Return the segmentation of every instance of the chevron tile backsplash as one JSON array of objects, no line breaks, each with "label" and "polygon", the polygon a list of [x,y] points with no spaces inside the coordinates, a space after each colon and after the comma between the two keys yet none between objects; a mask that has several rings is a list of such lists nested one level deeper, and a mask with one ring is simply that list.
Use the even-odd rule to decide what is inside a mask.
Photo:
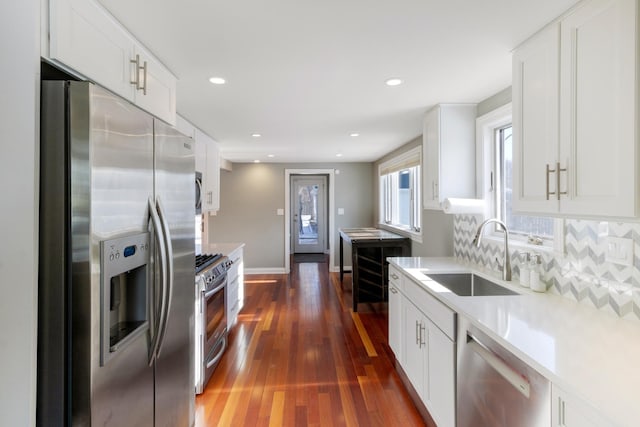
[{"label": "chevron tile backsplash", "polygon": [[[564,230],[565,238],[565,254],[538,251],[542,257],[542,280],[546,283],[548,291],[614,314],[627,319],[640,321],[640,223],[621,223],[578,220],[565,220]],[[473,215],[456,215],[454,221],[454,256],[462,261],[475,264],[495,270],[500,270],[496,258],[502,260],[502,246],[484,239],[479,249],[471,243],[482,217]],[[633,240],[634,257],[632,266],[619,265],[606,260],[607,237],[619,237]],[[510,249],[513,268],[513,281],[518,282],[520,261],[515,251]]]}]

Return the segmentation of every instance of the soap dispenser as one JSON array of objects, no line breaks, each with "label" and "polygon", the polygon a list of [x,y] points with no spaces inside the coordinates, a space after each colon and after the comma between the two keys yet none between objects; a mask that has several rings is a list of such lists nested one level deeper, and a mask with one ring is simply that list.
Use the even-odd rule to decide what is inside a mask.
[{"label": "soap dispenser", "polygon": [[530,286],[533,291],[538,292],[546,292],[546,287],[545,283],[541,279],[541,263],[542,263],[540,254],[532,254],[531,260],[530,275]]},{"label": "soap dispenser", "polygon": [[530,253],[526,252],[521,254],[524,258],[520,264],[520,273],[519,275],[520,285],[524,287],[530,287],[530,262],[531,256],[530,258]]}]

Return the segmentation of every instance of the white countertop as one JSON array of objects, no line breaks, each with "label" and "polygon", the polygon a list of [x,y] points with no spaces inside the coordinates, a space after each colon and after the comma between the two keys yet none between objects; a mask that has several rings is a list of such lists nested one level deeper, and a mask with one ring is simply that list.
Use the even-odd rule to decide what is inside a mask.
[{"label": "white countertop", "polygon": [[[517,282],[505,282],[476,268],[459,263],[455,258],[415,258],[389,258],[390,262],[404,270],[416,283],[420,283],[426,290],[452,309],[470,319],[473,324],[488,334],[510,351],[557,385],[587,402],[613,421],[623,426],[639,425],[640,421],[640,324],[611,315],[552,294],[540,294],[519,286]],[[523,295],[515,296],[460,297],[423,275],[424,269],[436,273],[475,272]]]},{"label": "white countertop", "polygon": [[237,250],[245,246],[245,243],[210,243],[202,246],[202,253],[215,254],[220,253],[227,256]]}]

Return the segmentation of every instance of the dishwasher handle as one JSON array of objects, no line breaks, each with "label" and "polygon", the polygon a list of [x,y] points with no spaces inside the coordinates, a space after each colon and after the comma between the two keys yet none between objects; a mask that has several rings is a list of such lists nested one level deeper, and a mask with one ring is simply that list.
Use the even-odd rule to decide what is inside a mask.
[{"label": "dishwasher handle", "polygon": [[528,380],[508,365],[500,358],[497,356],[470,334],[467,334],[467,345],[479,356],[526,398],[530,398],[530,384]]}]

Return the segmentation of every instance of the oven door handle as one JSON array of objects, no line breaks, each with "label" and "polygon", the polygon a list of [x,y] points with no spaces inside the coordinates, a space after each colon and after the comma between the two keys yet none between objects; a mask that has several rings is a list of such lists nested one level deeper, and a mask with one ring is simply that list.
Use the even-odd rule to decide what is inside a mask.
[{"label": "oven door handle", "polygon": [[210,368],[218,362],[224,353],[226,349],[227,341],[226,336],[223,336],[221,342],[221,348],[215,356],[207,362],[206,366],[206,370]]},{"label": "oven door handle", "polygon": [[172,305],[172,297],[174,285],[174,263],[171,237],[166,214],[159,196],[156,196],[156,204],[161,226],[162,226],[167,259],[165,265],[167,271],[166,276],[166,303],[164,307],[165,312],[164,319],[160,332],[159,343],[156,354],[156,358],[159,358],[165,338],[169,316]]},{"label": "oven door handle", "polygon": [[[156,208],[151,197],[148,201],[149,214],[153,228],[153,234],[157,243],[159,254],[159,258],[161,282],[161,293],[159,310],[155,310],[159,307],[153,307],[151,311],[159,317],[154,322],[153,333],[151,337],[151,342],[149,352],[149,366],[151,366],[155,360],[160,342],[161,328],[164,323],[166,310],[165,311],[167,286],[167,268],[166,270],[167,259],[164,234]],[[155,291],[158,288],[154,279]]]},{"label": "oven door handle", "polygon": [[530,383],[519,373],[512,368],[475,338],[472,334],[467,333],[467,345],[481,358],[488,364],[501,376],[523,395],[528,399],[530,396]]},{"label": "oven door handle", "polygon": [[213,295],[219,291],[226,286],[226,278],[222,283],[215,288],[211,290],[207,291],[203,291],[204,297],[205,301],[206,300]]}]

